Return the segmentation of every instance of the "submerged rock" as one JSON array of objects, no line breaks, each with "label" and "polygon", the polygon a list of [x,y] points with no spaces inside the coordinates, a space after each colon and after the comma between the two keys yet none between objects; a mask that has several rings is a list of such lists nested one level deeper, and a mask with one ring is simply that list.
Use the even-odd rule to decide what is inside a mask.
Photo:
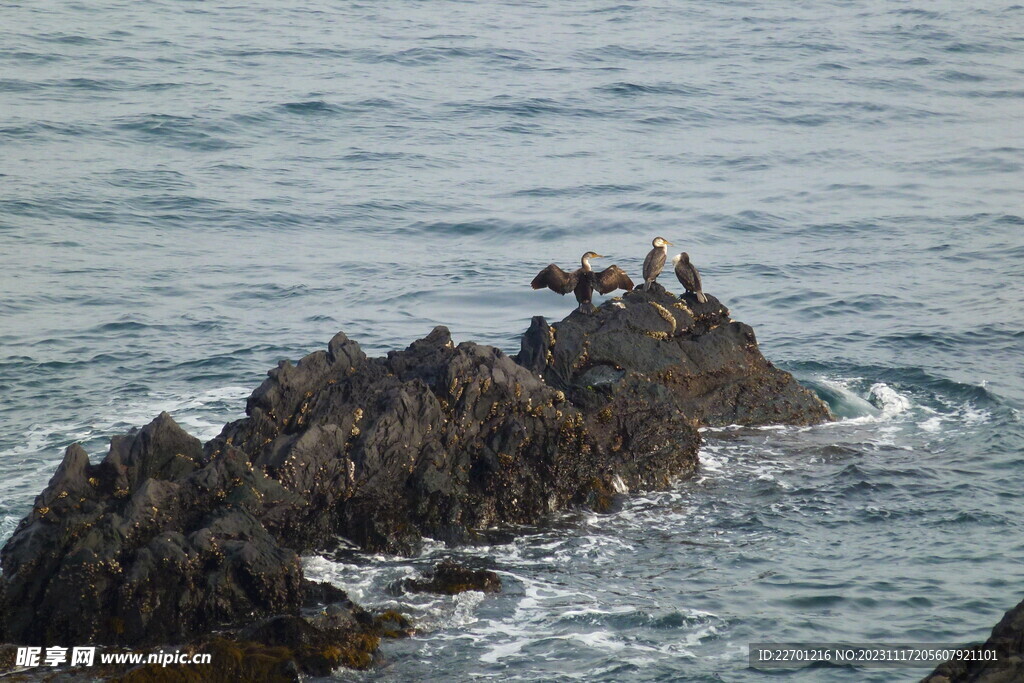
[{"label": "submerged rock", "polygon": [[[1015,607],[1008,611],[994,628],[990,637],[984,644],[964,646],[966,652],[962,659],[948,661],[938,666],[922,683],[1005,683],[1024,680],[1024,600]],[[989,661],[983,652],[995,650],[996,656],[995,661]]]},{"label": "submerged rock", "polygon": [[402,588],[409,592],[428,592],[441,594],[452,595],[468,591],[479,591],[487,593],[496,593],[501,591],[502,585],[501,580],[495,572],[484,569],[474,569],[463,566],[451,560],[447,560],[439,564],[425,577],[421,579],[405,579],[402,583]]},{"label": "submerged rock", "polygon": [[[608,511],[616,497],[631,490],[663,487],[696,468],[700,424],[784,422],[804,424],[828,418],[824,405],[760,355],[750,327],[731,321],[718,300],[678,299],[658,287],[650,293],[632,292],[589,315],[574,313],[554,327],[535,317],[516,359],[495,348],[466,342],[456,346],[443,326],[403,350],[372,359],[342,333],[294,365],[283,361],[248,399],[245,418],[227,425],[205,448],[164,413],[144,428],[113,439],[106,458],[94,466],[79,445],[71,445],[53,478],[0,554],[3,637],[22,644],[83,643],[125,645],[189,642],[214,630],[276,618],[281,620],[245,635],[272,647],[288,635],[288,648],[321,647],[306,626],[329,630],[328,640],[345,634],[365,646],[349,659],[327,657],[322,665],[366,666],[380,636],[408,631],[408,624],[393,616],[377,623],[338,591],[304,582],[298,555],[327,546],[341,535],[365,550],[412,554],[426,536],[451,543],[472,542],[493,528],[535,523],[553,511],[579,505]],[[495,588],[497,576],[468,576],[443,565],[434,573],[433,582]],[[324,604],[331,624],[299,623],[301,608]],[[321,665],[299,656],[300,669],[312,670]],[[276,662],[276,675],[292,675],[287,663]]]}]

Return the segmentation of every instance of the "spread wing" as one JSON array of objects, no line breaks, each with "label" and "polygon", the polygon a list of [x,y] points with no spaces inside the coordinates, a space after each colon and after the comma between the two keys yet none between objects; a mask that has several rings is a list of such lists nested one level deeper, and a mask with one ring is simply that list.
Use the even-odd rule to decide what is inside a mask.
[{"label": "spread wing", "polygon": [[645,259],[643,267],[643,276],[645,280],[649,280],[657,276],[663,269],[666,259],[666,252],[664,249],[656,248],[651,250]]},{"label": "spread wing", "polygon": [[698,270],[688,261],[681,261],[676,264],[675,271],[680,282],[685,287],[687,291],[697,292],[701,292],[702,289],[700,276]]},{"label": "spread wing", "polygon": [[601,272],[595,272],[595,288],[602,294],[607,294],[617,289],[622,289],[626,291],[633,291],[634,284],[625,272],[616,265],[612,265]]},{"label": "spread wing", "polygon": [[569,273],[565,272],[555,264],[550,264],[538,273],[531,283],[531,287],[536,290],[546,287],[558,293],[563,295],[574,290],[578,282],[579,275],[577,271]]}]

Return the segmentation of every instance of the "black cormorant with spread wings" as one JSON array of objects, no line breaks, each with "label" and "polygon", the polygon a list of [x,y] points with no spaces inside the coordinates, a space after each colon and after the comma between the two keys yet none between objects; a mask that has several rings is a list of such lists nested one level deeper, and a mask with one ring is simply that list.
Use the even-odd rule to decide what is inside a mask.
[{"label": "black cormorant with spread wings", "polygon": [[589,250],[581,257],[581,268],[571,272],[564,271],[555,264],[551,264],[539,272],[530,285],[535,289],[548,288],[563,295],[573,291],[579,304],[578,311],[589,312],[593,309],[592,296],[594,289],[603,294],[607,294],[617,289],[632,290],[634,285],[626,273],[615,264],[599,272],[593,272],[590,263],[590,259],[605,257]]},{"label": "black cormorant with spread wings", "polygon": [[673,258],[674,269],[676,276],[687,292],[693,292],[700,303],[707,303],[707,297],[702,291],[701,279],[697,268],[689,261],[689,257],[686,252],[682,252]]},{"label": "black cormorant with spread wings", "polygon": [[645,259],[643,266],[644,290],[648,291],[653,283],[661,272],[666,261],[667,255],[667,245],[673,244],[661,237],[656,237],[652,242],[653,249],[649,253]]}]

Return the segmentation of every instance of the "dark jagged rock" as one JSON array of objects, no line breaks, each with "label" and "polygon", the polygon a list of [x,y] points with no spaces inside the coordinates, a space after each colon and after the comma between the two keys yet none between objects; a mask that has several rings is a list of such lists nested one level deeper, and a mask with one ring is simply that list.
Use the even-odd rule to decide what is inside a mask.
[{"label": "dark jagged rock", "polygon": [[393,610],[388,610],[374,617],[373,625],[374,631],[384,638],[403,638],[411,636],[415,631],[412,622],[402,614]]},{"label": "dark jagged rock", "polygon": [[127,671],[99,671],[97,677],[140,683],[151,681],[301,681],[304,676],[325,677],[340,666],[362,670],[371,666],[382,638],[406,638],[412,631],[409,619],[394,611],[372,615],[346,599],[308,617],[282,615],[262,620],[238,630],[221,633],[211,639],[199,639],[180,649],[190,654],[202,653],[211,654],[211,663],[199,665],[143,665]]},{"label": "dark jagged rock", "polygon": [[501,580],[495,572],[483,569],[474,569],[463,566],[451,560],[447,560],[439,564],[424,579],[405,579],[402,583],[402,588],[408,592],[427,592],[452,595],[468,591],[479,591],[487,593],[496,593],[501,591],[502,585]]},{"label": "dark jagged rock", "polygon": [[327,676],[334,669],[342,665],[352,668],[366,668],[372,660],[373,654],[379,645],[380,637],[348,613],[341,616],[326,614],[314,624],[309,620],[296,616],[279,616],[255,625],[238,635],[243,642],[255,642],[274,647],[283,647],[289,650],[303,672],[315,676]]},{"label": "dark jagged rock", "polygon": [[66,642],[114,644],[176,642],[249,617],[295,611],[301,596],[301,570],[296,552],[279,545],[258,519],[276,502],[286,504],[290,496],[278,483],[252,470],[244,456],[234,450],[199,470],[200,445],[164,413],[140,431],[112,439],[110,453],[99,465],[92,465],[79,445],[70,446],[60,467],[2,551],[4,633],[18,643],[43,644]]},{"label": "dark jagged rock", "polygon": [[190,653],[202,653],[211,655],[211,664],[165,666],[157,664],[142,665],[125,672],[112,672],[109,679],[129,683],[153,683],[171,681],[265,681],[297,682],[304,680],[304,676],[325,677],[340,666],[363,670],[371,665],[382,637],[371,619],[368,626],[344,617],[338,618],[323,614],[318,618],[308,619],[292,615],[283,615],[264,620],[236,632],[224,634],[208,640],[196,641],[183,649]]},{"label": "dark jagged rock", "polygon": [[662,486],[672,477],[693,470],[699,438],[691,419],[645,398],[611,421],[600,421],[567,402],[564,393],[549,386],[496,348],[469,343],[454,345],[446,328],[438,328],[403,351],[390,352],[386,358],[367,359],[353,342],[339,334],[326,350],[309,355],[296,365],[282,364],[250,398],[247,419],[231,424],[205,448],[210,459],[229,446],[248,452],[253,465],[308,502],[304,513],[266,521],[278,536],[305,547],[317,547],[339,533],[366,549],[403,553],[415,551],[424,535],[449,542],[472,541],[478,530],[498,525],[533,523],[551,511],[602,498],[608,490]]},{"label": "dark jagged rock", "polygon": [[304,579],[302,583],[304,591],[303,596],[303,606],[308,608],[324,606],[335,603],[346,603],[350,602],[346,592],[327,582],[316,582]]},{"label": "dark jagged rock", "polygon": [[[471,343],[453,344],[447,329],[439,327],[404,350],[370,359],[342,333],[295,365],[283,361],[247,401],[247,418],[229,424],[204,447],[163,413],[148,426],[112,440],[106,459],[94,466],[79,445],[71,445],[53,478],[0,554],[3,636],[21,644],[81,643],[127,646],[193,641],[215,630],[262,622],[238,641],[287,650],[265,660],[267,677],[337,665],[367,666],[381,637],[410,631],[401,614],[370,616],[339,591],[303,580],[298,554],[328,546],[342,535],[363,549],[410,554],[426,536],[453,543],[485,538],[493,528],[536,523],[553,511],[579,505],[605,512],[624,491],[663,487],[696,468],[700,424],[785,422],[803,424],[827,418],[825,406],[760,355],[750,327],[729,320],[728,311],[712,297],[706,305],[656,289],[650,293],[633,292],[587,315],[575,313],[553,327],[536,317],[515,360],[496,348]],[[497,576],[441,565],[431,578],[436,585],[496,588]],[[324,612],[300,618],[303,607],[327,605]],[[354,648],[335,647],[343,635]]]},{"label": "dark jagged rock", "polygon": [[669,406],[703,425],[815,424],[831,418],[826,405],[810,391],[799,385],[789,373],[779,370],[760,354],[752,328],[730,318],[728,309],[710,294],[702,305],[691,293],[678,298],[655,282],[650,292],[636,290],[604,304],[593,314],[573,313],[555,326],[536,316],[523,339],[517,361],[542,377],[549,386],[564,391],[573,404],[586,410],[621,410],[624,406],[616,400],[627,395],[626,407],[646,402],[663,409]]},{"label": "dark jagged rock", "polygon": [[[921,683],[1008,683],[1024,680],[1024,600],[1015,607],[1008,611],[994,628],[990,637],[984,644],[965,646],[966,653],[961,660],[951,660],[940,665]],[[982,651],[996,651],[996,661],[987,661]]]}]

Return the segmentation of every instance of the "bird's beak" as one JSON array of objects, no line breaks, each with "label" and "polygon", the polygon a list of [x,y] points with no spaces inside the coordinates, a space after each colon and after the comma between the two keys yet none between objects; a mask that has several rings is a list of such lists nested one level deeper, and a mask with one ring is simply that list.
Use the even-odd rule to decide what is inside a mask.
[{"label": "bird's beak", "polygon": [[665,242],[669,245],[675,246],[674,245],[674,243],[670,242]]},{"label": "bird's beak", "polygon": [[592,258],[605,258],[605,256],[598,254],[594,254],[596,255]]}]

